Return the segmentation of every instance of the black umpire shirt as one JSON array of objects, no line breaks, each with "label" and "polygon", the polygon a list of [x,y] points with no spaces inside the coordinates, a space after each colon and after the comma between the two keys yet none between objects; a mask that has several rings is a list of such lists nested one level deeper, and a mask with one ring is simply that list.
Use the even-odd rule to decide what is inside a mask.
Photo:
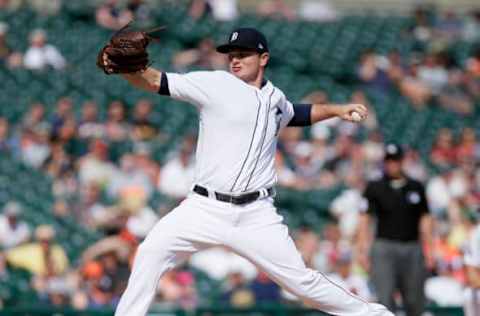
[{"label": "black umpire shirt", "polygon": [[364,195],[368,202],[368,213],[377,217],[377,224],[376,237],[378,238],[406,242],[419,240],[419,223],[422,216],[430,211],[426,199],[424,187],[420,182],[407,178],[403,180],[393,180],[385,176],[379,180],[369,182],[365,191]]}]

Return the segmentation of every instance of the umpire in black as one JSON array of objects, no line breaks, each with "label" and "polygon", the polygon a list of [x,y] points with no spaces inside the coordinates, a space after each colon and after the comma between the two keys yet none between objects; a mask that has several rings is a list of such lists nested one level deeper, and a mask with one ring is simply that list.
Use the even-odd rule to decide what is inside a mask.
[{"label": "umpire in black", "polygon": [[[379,301],[391,310],[395,310],[394,293],[398,290],[401,294],[403,304],[407,316],[421,316],[425,306],[424,283],[428,268],[432,268],[433,262],[430,255],[424,253],[422,245],[427,245],[426,249],[431,248],[432,238],[432,223],[423,185],[419,182],[409,178],[402,172],[403,150],[398,144],[389,144],[385,146],[384,175],[379,179],[368,183],[364,195],[368,203],[368,207],[364,213],[360,215],[358,242],[359,259],[369,271]],[[375,233],[373,239],[370,232],[375,218]]]}]

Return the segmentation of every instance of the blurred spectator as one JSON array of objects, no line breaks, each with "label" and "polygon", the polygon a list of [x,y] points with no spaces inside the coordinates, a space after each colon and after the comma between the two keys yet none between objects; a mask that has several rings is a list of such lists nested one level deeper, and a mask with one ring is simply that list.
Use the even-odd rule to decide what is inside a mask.
[{"label": "blurred spectator", "polygon": [[114,280],[110,277],[105,275],[99,279],[95,279],[91,284],[87,293],[88,297],[88,308],[94,309],[109,308],[114,308],[118,303],[120,297],[115,292],[114,284]]},{"label": "blurred spectator", "polygon": [[23,221],[18,218],[21,213],[21,207],[18,203],[14,202],[8,202],[3,208],[3,213],[0,217],[0,247],[4,249],[12,248],[17,246],[28,241],[30,237],[30,229],[27,224]]},{"label": "blurred spectator", "polygon": [[4,23],[5,22],[0,22],[0,63],[10,68],[17,68],[22,66],[23,61],[22,63],[23,55],[19,52],[14,51],[9,45],[7,37],[9,28],[8,24]]},{"label": "blurred spectator", "polygon": [[451,130],[446,128],[441,128],[438,132],[434,141],[430,154],[430,159],[433,164],[440,167],[446,167],[450,166],[454,164],[456,159],[455,152],[453,135]]},{"label": "blurred spectator", "polygon": [[[52,192],[55,197],[64,199],[69,200],[75,199],[77,195],[79,184],[77,178],[77,174],[75,170],[70,168],[70,160],[69,163],[68,168],[59,168],[55,167],[54,170],[62,171],[58,176],[54,178],[52,188]],[[60,164],[58,162],[57,158],[51,160],[56,161],[55,164],[60,165],[64,165],[63,163],[63,159],[60,159]],[[60,158],[62,158],[63,154],[59,154]],[[48,164],[45,168],[48,170]]]},{"label": "blurred spectator", "polygon": [[195,20],[206,16],[212,13],[212,8],[208,0],[192,0],[190,4],[190,5],[188,13],[191,18],[195,19]]},{"label": "blurred spectator", "polygon": [[333,272],[334,270],[336,260],[343,251],[350,248],[349,242],[343,239],[341,233],[339,226],[336,222],[332,221],[324,225],[322,232],[322,236],[318,253],[318,257],[315,261],[317,270],[327,273]]},{"label": "blurred spectator", "polygon": [[24,65],[27,69],[36,70],[45,70],[48,66],[58,70],[65,68],[66,62],[64,58],[55,46],[47,43],[47,36],[45,31],[41,29],[37,29],[32,31],[29,38],[30,42],[30,46],[27,50],[24,56]]},{"label": "blurred spectator", "polygon": [[464,299],[464,288],[462,284],[451,275],[451,267],[446,263],[441,263],[437,270],[437,275],[434,276],[427,279],[425,283],[425,290],[426,298],[436,306],[446,307],[449,306],[462,306]]},{"label": "blurred spectator", "polygon": [[471,42],[478,42],[480,39],[480,11],[479,9],[471,11],[466,19],[463,30],[463,38],[468,41]]},{"label": "blurred spectator", "polygon": [[7,42],[6,37],[8,30],[8,26],[5,22],[0,22],[0,61],[5,62],[8,58],[12,52],[12,51]]},{"label": "blurred spectator", "polygon": [[431,95],[436,96],[443,90],[448,82],[448,73],[446,68],[445,61],[443,56],[439,54],[429,54],[425,56],[423,62],[419,66],[417,70],[417,74],[418,78],[429,90]]},{"label": "blurred spectator", "polygon": [[[43,168],[48,175],[55,179],[59,179],[63,176],[68,172],[73,170],[73,166],[71,158],[65,151],[64,147],[62,143],[56,144],[51,144],[50,149],[50,154],[45,160],[43,164]],[[64,193],[68,193],[64,190],[69,188],[65,187],[61,189]]]},{"label": "blurred spectator", "polygon": [[477,159],[480,155],[480,148],[477,144],[477,139],[475,130],[471,128],[465,128],[461,131],[460,140],[455,148],[455,152],[457,161],[461,161],[463,159]]},{"label": "blurred spectator", "polygon": [[135,157],[130,154],[125,154],[120,160],[120,168],[115,170],[108,187],[108,193],[113,197],[117,197],[127,193],[129,191],[136,191],[143,196],[148,198],[153,191],[153,186],[148,177],[144,172],[135,165]]},{"label": "blurred spectator", "polygon": [[72,213],[70,209],[70,207],[66,200],[62,199],[56,199],[53,205],[52,212],[53,215],[58,218],[62,217],[64,218],[72,215]]},{"label": "blurred spectator", "polygon": [[50,130],[50,124],[46,121],[45,114],[45,108],[43,104],[39,103],[33,103],[30,107],[28,112],[24,116],[21,124],[23,129],[29,128],[35,130],[41,129]]},{"label": "blurred spectator", "polygon": [[473,109],[473,100],[468,94],[463,83],[463,73],[459,70],[451,70],[448,74],[448,84],[440,91],[438,100],[441,106],[442,106],[448,110],[464,115],[468,115],[472,113]]},{"label": "blurred spectator", "polygon": [[[124,211],[128,212],[129,216],[126,223],[126,227],[127,231],[138,239],[143,240],[154,226],[157,222],[159,218],[151,207],[147,205],[146,197],[137,197],[136,199],[130,198],[130,202],[125,201],[123,207],[124,207]],[[124,201],[128,198],[122,197]]]},{"label": "blurred spectator", "polygon": [[131,21],[133,17],[132,11],[119,8],[118,1],[116,0],[105,0],[102,5],[99,6],[96,11],[96,20],[97,24],[105,28],[113,30],[117,30],[121,28]]},{"label": "blurred spectator", "polygon": [[251,282],[250,286],[249,286],[254,296],[255,302],[256,305],[269,304],[281,302],[280,301],[281,288],[269,278],[265,272],[259,271],[256,278]]},{"label": "blurred spectator", "polygon": [[65,272],[69,265],[67,257],[63,248],[54,242],[55,232],[52,226],[46,225],[40,225],[35,230],[35,234],[36,242],[18,246],[7,251],[6,254],[7,262],[13,267],[26,269],[34,275],[45,276],[49,276],[60,275]]},{"label": "blurred spectator", "polygon": [[456,199],[464,195],[466,191],[465,183],[458,173],[451,167],[445,167],[440,169],[439,175],[433,177],[428,181],[426,193],[432,212],[436,217],[440,218],[448,216],[448,211]]},{"label": "blurred spectator", "polygon": [[407,176],[413,179],[423,183],[427,180],[428,174],[425,166],[418,151],[411,149],[406,150],[403,166],[404,171]]},{"label": "blurred spectator", "polygon": [[79,150],[78,144],[77,131],[77,123],[73,118],[69,117],[63,123],[57,131],[57,133],[51,135],[51,140],[50,138],[52,144],[60,144],[64,148],[66,153],[74,155],[80,155],[85,153],[76,151]]},{"label": "blurred spectator", "polygon": [[308,268],[316,269],[316,257],[319,250],[320,246],[319,236],[313,231],[307,227],[304,227],[295,232],[294,237],[295,243],[298,250],[302,256],[302,258]]},{"label": "blurred spectator", "polygon": [[358,219],[359,215],[366,207],[362,194],[365,185],[362,178],[358,175],[352,174],[346,177],[346,183],[347,187],[330,203],[330,212],[337,218],[343,237],[353,240],[358,224]]},{"label": "blurred spectator", "polygon": [[111,281],[112,291],[113,296],[118,299],[125,289],[127,285],[128,279],[130,273],[129,268],[127,262],[121,259],[116,251],[107,251],[100,256],[100,262],[102,266],[104,276],[108,277]]},{"label": "blurred spectator", "polygon": [[343,251],[336,260],[334,267],[334,272],[328,275],[329,279],[336,284],[344,288],[357,295],[363,299],[371,302],[373,297],[368,285],[367,280],[363,277],[359,275],[354,274],[352,270],[353,261],[352,258],[352,253],[349,251]]},{"label": "blurred spectator", "polygon": [[371,249],[371,277],[378,300],[390,310],[396,310],[394,294],[397,289],[401,292],[402,302],[408,316],[421,315],[424,309],[425,300],[423,288],[426,275],[426,268],[433,269],[433,261],[431,251],[423,252],[424,244],[430,248],[433,242],[433,227],[432,220],[429,214],[429,208],[425,195],[425,191],[422,184],[406,177],[402,170],[402,161],[404,157],[402,148],[396,144],[387,144],[385,148],[385,173],[383,177],[368,183],[364,195],[368,203],[367,211],[361,215],[359,225],[358,252],[361,263],[366,270],[370,269],[369,256],[369,250],[371,241],[370,230],[371,217],[376,216],[376,233]]},{"label": "blurred spectator", "polygon": [[412,30],[412,34],[415,40],[420,43],[424,43],[431,39],[433,34],[431,22],[428,9],[421,7],[417,7],[414,12],[414,25]]},{"label": "blurred spectator", "polygon": [[127,139],[129,130],[129,126],[126,117],[126,109],[124,104],[120,101],[113,101],[108,108],[108,115],[107,119],[105,123],[105,131],[107,139],[114,141],[122,141]]},{"label": "blurred spectator", "polygon": [[219,21],[232,21],[238,17],[238,0],[192,0],[190,4],[189,15],[194,19],[198,19],[206,16],[212,14],[213,18]]},{"label": "blurred spectator", "polygon": [[214,247],[194,254],[191,258],[189,262],[191,266],[206,273],[210,278],[220,280],[226,278],[229,273],[241,273],[245,279],[250,280],[254,278],[257,273],[257,269],[251,262],[223,247]]},{"label": "blurred spectator", "polygon": [[77,218],[79,222],[88,227],[92,228],[96,228],[98,224],[104,223],[108,215],[108,210],[104,204],[100,201],[101,195],[101,189],[96,183],[90,183],[82,187],[80,194],[80,201],[75,206],[73,214]]},{"label": "blurred spectator", "polygon": [[102,187],[106,186],[110,182],[115,171],[115,167],[108,159],[108,145],[100,140],[93,140],[90,144],[88,153],[80,159],[79,163],[78,174],[80,182],[83,185],[94,183]]},{"label": "blurred spectator", "polygon": [[68,119],[73,119],[73,115],[72,111],[73,107],[73,101],[68,97],[61,97],[57,102],[55,110],[50,119],[51,129],[51,134],[53,137],[57,137],[59,133],[60,129],[63,125]]},{"label": "blurred spectator", "polygon": [[178,155],[167,162],[163,167],[159,176],[158,189],[163,193],[176,198],[184,198],[188,193],[190,191],[193,179],[193,166],[192,162],[194,147],[194,138],[188,137],[183,141]]},{"label": "blurred spectator", "polygon": [[418,60],[412,60],[408,66],[406,70],[405,75],[399,82],[399,88],[402,94],[409,99],[413,106],[417,109],[422,109],[430,99],[432,95],[432,91],[428,85],[418,77],[419,65]]},{"label": "blurred spectator", "polygon": [[135,161],[136,168],[140,170],[148,177],[150,182],[154,184],[158,184],[159,171],[160,167],[156,161],[152,157],[152,151],[149,146],[143,143],[136,143],[134,146],[133,153]]},{"label": "blurred spectator", "polygon": [[28,165],[35,168],[40,168],[44,163],[50,154],[49,139],[49,131],[44,129],[40,129],[36,130],[27,129],[22,132],[20,143],[20,151],[21,157],[23,162]]},{"label": "blurred spectator", "polygon": [[9,151],[12,149],[13,143],[10,137],[9,128],[9,123],[5,118],[1,117],[0,118],[0,153]]},{"label": "blurred spectator", "polygon": [[473,53],[471,57],[467,59],[465,65],[466,65],[465,83],[467,90],[472,97],[476,98],[480,98],[480,48],[477,48]]},{"label": "blurred spectator", "polygon": [[443,276],[450,278],[457,282],[460,285],[465,282],[465,276],[462,261],[462,256],[461,249],[455,245],[451,243],[450,235],[453,231],[451,229],[453,225],[447,221],[443,220],[437,222],[435,236],[431,251],[436,267],[436,272]]},{"label": "blurred spectator", "polygon": [[312,186],[317,178],[319,170],[319,166],[315,162],[313,159],[313,149],[311,145],[307,141],[302,141],[297,144],[294,150],[294,154],[295,172],[297,177],[306,183]]},{"label": "blurred spectator", "polygon": [[132,136],[134,140],[140,141],[144,141],[151,140],[155,138],[158,132],[158,128],[154,123],[152,119],[152,104],[149,100],[141,99],[136,104],[134,110],[132,124]]},{"label": "blurred spectator", "polygon": [[388,60],[381,56],[376,55],[373,50],[367,50],[361,55],[357,71],[357,74],[362,83],[364,83],[366,88],[372,90],[376,92],[387,92],[391,89],[392,85],[389,77],[387,72],[388,70]]},{"label": "blurred spectator", "polygon": [[293,20],[296,18],[296,14],[294,10],[287,4],[286,4],[284,0],[267,0],[260,3],[257,7],[256,13],[262,17],[283,18],[289,20]]},{"label": "blurred spectator", "polygon": [[150,8],[148,3],[145,2],[147,1],[141,0],[129,0],[127,4],[127,10],[131,12],[132,18],[133,19],[134,19],[136,23],[147,24],[150,22],[151,16],[152,8]]},{"label": "blurred spectator", "polygon": [[207,0],[212,10],[213,17],[219,21],[230,21],[235,20],[238,16],[239,12],[238,11],[238,0]]},{"label": "blurred spectator", "polygon": [[220,303],[231,306],[235,308],[242,308],[251,307],[255,302],[253,294],[247,285],[247,281],[242,273],[233,271],[227,275],[223,284],[222,285],[222,294],[220,299]]},{"label": "blurred spectator", "polygon": [[177,53],[173,58],[173,64],[175,68],[179,71],[184,71],[192,67],[197,67],[202,69],[213,70],[223,70],[227,69],[227,60],[224,54],[220,54],[216,52],[216,47],[214,41],[210,38],[205,38],[200,41],[197,48],[191,49]]},{"label": "blurred spectator", "polygon": [[381,134],[379,130],[374,130],[368,134],[366,141],[362,144],[364,156],[367,164],[367,176],[375,175],[376,171],[382,160],[384,155],[384,150],[383,139]]},{"label": "blurred spectator", "polygon": [[82,115],[78,125],[78,133],[77,131],[78,138],[90,140],[90,139],[99,138],[103,137],[104,133],[104,128],[103,123],[100,122],[98,116],[98,108],[97,104],[93,101],[86,101],[82,106]]},{"label": "blurred spectator", "polygon": [[276,151],[275,167],[277,174],[278,184],[285,187],[290,187],[300,189],[304,188],[306,185],[302,180],[298,179],[296,175],[293,170],[289,167],[285,161],[285,156],[280,151]]},{"label": "blurred spectator", "polygon": [[160,280],[158,290],[159,297],[162,302],[169,303],[175,306],[179,306],[182,308],[191,309],[197,306],[198,301],[198,297],[195,286],[195,279],[192,273],[186,270],[182,270],[177,268],[164,274]]},{"label": "blurred spectator", "polygon": [[338,18],[338,13],[330,0],[320,0],[322,1],[314,0],[302,0],[299,7],[298,12],[300,18],[304,20],[313,21],[324,22],[333,21]]},{"label": "blurred spectator", "polygon": [[436,35],[447,41],[455,40],[457,38],[461,35],[463,28],[463,22],[456,13],[452,10],[448,10],[442,14],[436,21],[435,26],[435,31]]},{"label": "blurred spectator", "polygon": [[45,16],[46,15],[55,15],[58,13],[62,6],[62,0],[30,0],[26,1],[29,5],[37,14]]}]

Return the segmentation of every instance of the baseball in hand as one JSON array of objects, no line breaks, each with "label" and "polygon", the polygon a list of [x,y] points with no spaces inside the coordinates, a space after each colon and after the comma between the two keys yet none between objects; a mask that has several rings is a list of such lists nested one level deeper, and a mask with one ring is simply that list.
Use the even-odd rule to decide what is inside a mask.
[{"label": "baseball in hand", "polygon": [[352,111],[350,115],[352,119],[354,122],[358,122],[362,121],[362,117],[361,116],[358,112],[354,111]]}]

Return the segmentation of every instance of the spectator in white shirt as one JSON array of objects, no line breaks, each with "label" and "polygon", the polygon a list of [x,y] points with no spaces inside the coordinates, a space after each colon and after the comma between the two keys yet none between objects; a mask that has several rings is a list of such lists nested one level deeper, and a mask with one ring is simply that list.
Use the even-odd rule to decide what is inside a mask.
[{"label": "spectator in white shirt", "polygon": [[48,67],[51,67],[58,70],[65,68],[66,64],[65,58],[61,54],[56,47],[50,44],[47,44],[47,36],[45,31],[41,29],[35,29],[30,35],[30,46],[26,52],[24,56],[24,64],[25,68],[33,70],[43,70]]},{"label": "spectator in white shirt", "polygon": [[331,281],[340,286],[348,290],[357,295],[365,300],[370,301],[372,298],[372,294],[368,286],[367,280],[363,277],[352,272],[352,253],[349,251],[343,251],[339,256],[336,261],[335,268],[335,272],[328,276]]},{"label": "spectator in white shirt", "polygon": [[193,179],[193,166],[192,161],[193,145],[193,139],[187,138],[182,145],[182,147],[179,154],[165,164],[161,171],[158,183],[158,188],[161,192],[166,194],[175,198],[182,198],[186,197],[192,185]]},{"label": "spectator in white shirt", "polygon": [[4,215],[0,215],[0,247],[8,249],[19,245],[29,240],[31,232],[28,226],[25,222],[17,220],[20,213],[21,209],[17,202],[10,202],[5,205],[3,211]]}]

